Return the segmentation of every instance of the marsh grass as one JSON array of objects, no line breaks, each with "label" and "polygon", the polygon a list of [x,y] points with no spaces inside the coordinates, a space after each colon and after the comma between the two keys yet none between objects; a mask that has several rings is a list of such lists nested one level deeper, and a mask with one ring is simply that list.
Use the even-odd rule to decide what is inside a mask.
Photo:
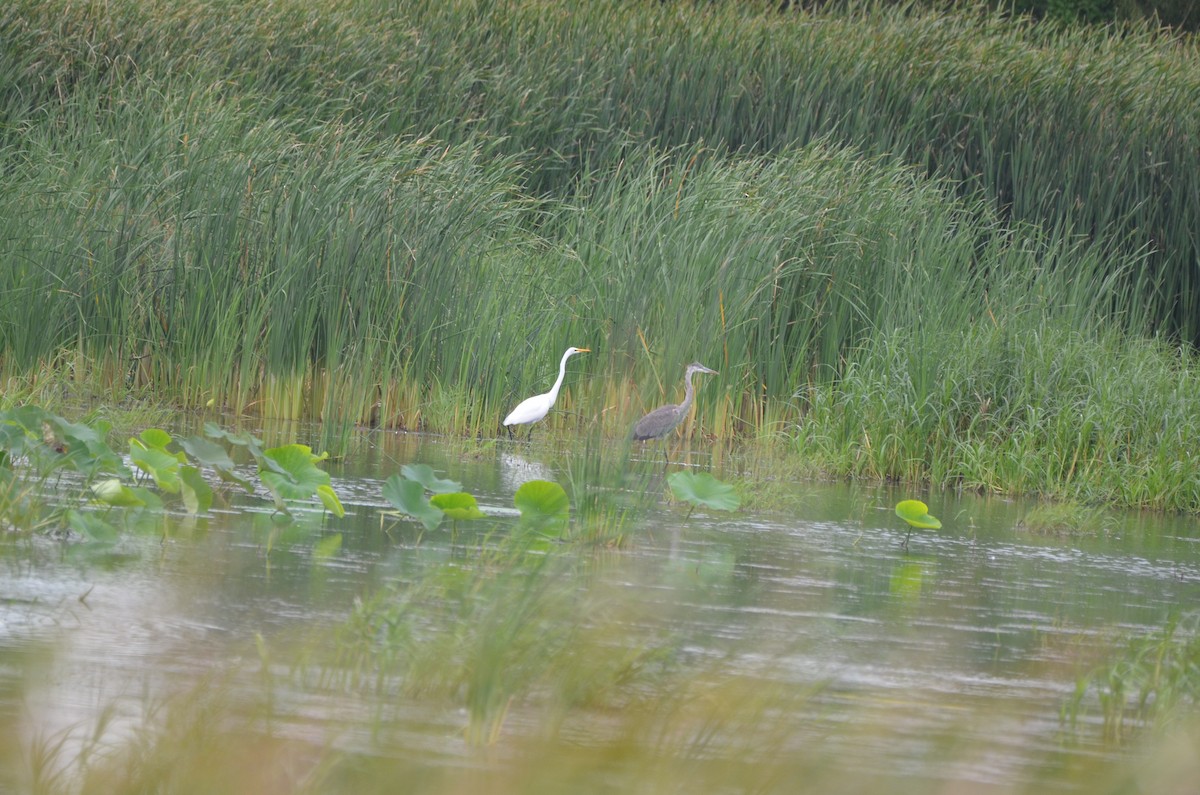
[{"label": "marsh grass", "polygon": [[[920,794],[945,781],[887,776],[861,769],[848,772],[814,746],[787,746],[788,731],[779,719],[784,709],[803,703],[812,693],[765,691],[757,680],[696,680],[672,698],[652,699],[622,711],[592,716],[608,725],[607,736],[585,744],[572,739],[570,731],[514,738],[467,756],[462,764],[441,766],[406,749],[401,741],[380,740],[378,753],[340,751],[330,739],[315,741],[265,731],[236,717],[248,711],[229,694],[211,690],[171,699],[163,705],[164,725],[148,726],[131,739],[112,743],[108,754],[95,757],[79,778],[42,776],[38,793],[54,795],[83,791],[148,791],[182,793],[287,791],[297,793],[392,793],[401,781],[406,792],[435,794],[486,791],[500,793],[621,792],[654,793],[681,787],[697,793],[741,791],[849,793],[879,791]],[[1132,751],[1128,763],[1071,763],[1049,751],[1041,765],[1022,780],[992,787],[992,791],[1012,795],[1041,792],[1047,780],[1068,781],[1070,786],[1098,793],[1120,793],[1136,780],[1161,793],[1187,784],[1196,773],[1192,727],[1183,725]],[[931,739],[931,753],[941,754],[948,769],[987,752],[965,746],[950,736]],[[69,749],[48,748],[44,764],[61,766],[72,761]],[[859,725],[864,738],[886,730],[863,719]],[[736,744],[727,751],[718,748],[720,738]],[[16,778],[11,767],[0,780]]]},{"label": "marsh grass", "polygon": [[1041,535],[1070,536],[1096,536],[1109,530],[1104,509],[1066,501],[1037,504],[1025,514],[1017,525],[1018,529]]},{"label": "marsh grass", "polygon": [[[492,437],[506,408],[539,390],[567,344],[595,350],[577,363],[545,430],[624,437],[637,415],[676,396],[680,369],[697,358],[722,373],[700,387],[695,414],[680,434],[727,441],[788,435],[835,473],[1195,510],[1195,466],[1183,440],[1194,419],[1193,353],[1144,356],[1146,335],[1196,337],[1195,229],[1198,223],[1195,40],[1134,28],[1089,31],[1039,27],[972,9],[955,13],[873,9],[778,15],[733,2],[693,9],[606,3],[550,10],[542,2],[385,4],[369,0],[267,3],[13,1],[0,16],[0,34],[12,42],[0,64],[0,378],[87,374],[98,395],[143,390],[177,406],[329,423],[331,440],[356,424]],[[1100,372],[1111,360],[1158,389],[1179,434],[1171,441]],[[1074,407],[1043,391],[1074,370],[1093,374],[1070,385]],[[1093,433],[1071,427],[1079,405]]]},{"label": "marsh grass", "polygon": [[1182,442],[1198,427],[1200,415],[1190,393],[1195,375],[1190,352],[1159,343],[1131,343],[1070,333],[1011,332],[988,322],[964,338],[945,338],[945,356],[919,360],[932,366],[923,374],[912,366],[907,333],[873,342],[870,354],[837,385],[808,393],[814,406],[794,434],[798,452],[820,461],[830,459],[829,469],[873,477],[918,479],[923,471],[942,485],[976,490],[1042,494],[1083,503],[1137,505],[1160,509],[1185,509],[1199,498],[1193,455]]},{"label": "marsh grass", "polygon": [[541,723],[561,721],[565,710],[605,702],[610,709],[632,697],[636,683],[670,667],[675,642],[669,632],[648,634],[613,646],[617,627],[589,593],[587,573],[573,557],[547,550],[536,533],[485,539],[481,557],[471,566],[452,561],[411,587],[384,590],[362,603],[346,623],[337,668],[357,673],[353,679],[375,690],[384,713],[398,691],[408,697],[445,698],[464,704],[467,716],[465,735],[471,745],[496,743],[514,704],[538,703]]},{"label": "marsh grass", "polygon": [[1153,634],[1128,640],[1124,649],[1114,653],[1109,661],[1099,666],[1078,681],[1075,693],[1064,707],[1064,715],[1076,731],[1092,707],[1098,706],[1103,719],[1103,730],[1106,740],[1125,744],[1140,733],[1162,734],[1167,727],[1185,725],[1200,705],[1200,637],[1197,633],[1198,617],[1194,613],[1172,618],[1162,630]]}]

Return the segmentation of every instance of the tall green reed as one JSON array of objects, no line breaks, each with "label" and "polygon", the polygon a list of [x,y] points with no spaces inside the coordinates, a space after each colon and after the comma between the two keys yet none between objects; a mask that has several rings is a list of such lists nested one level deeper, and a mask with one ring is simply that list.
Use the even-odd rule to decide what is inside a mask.
[{"label": "tall green reed", "polygon": [[[629,5],[550,10],[537,2],[421,4],[195,3],[10,4],[0,22],[15,45],[0,60],[3,260],[0,365],[9,379],[63,362],[113,383],[147,385],[185,405],[483,435],[498,432],[498,418],[519,399],[545,388],[566,345],[587,346],[546,426],[624,435],[640,412],[678,397],[682,366],[697,358],[723,374],[702,386],[689,432],[721,437],[772,432],[835,402],[824,396],[870,371],[864,395],[916,390],[908,412],[871,411],[916,433],[889,436],[882,460],[839,442],[857,472],[947,478],[952,421],[930,409],[949,340],[968,346],[988,324],[1018,327],[1036,340],[1093,335],[1110,322],[1136,334],[1179,325],[1163,307],[1186,306],[1187,289],[1162,252],[1186,252],[1188,205],[1188,42],[1130,29],[1118,35],[1045,31],[986,15],[865,12],[768,17],[731,4],[689,13]],[[188,46],[199,38],[227,42],[222,48]],[[861,430],[860,411],[836,421]]]},{"label": "tall green reed", "polygon": [[[220,85],[227,97],[252,96],[264,118],[348,122],[379,135],[431,135],[456,144],[487,137],[529,164],[521,179],[531,193],[565,195],[583,171],[617,163],[629,141],[671,148],[703,142],[727,152],[776,153],[823,136],[877,154],[893,155],[959,183],[964,196],[979,190],[1006,218],[1088,236],[1120,254],[1148,250],[1147,266],[1126,279],[1149,305],[1157,328],[1197,337],[1188,308],[1195,297],[1196,155],[1195,40],[1135,27],[1099,30],[1038,26],[974,8],[951,13],[900,7],[779,15],[731,2],[690,10],[611,3],[550,10],[538,2],[380,4],[374,0],[329,1],[318,8],[299,3],[244,4],[195,0],[189,3],[15,4],[4,29],[21,46],[8,71],[16,108],[57,101],[78,87],[110,87],[142,76]],[[221,48],[195,46],[213,40],[227,43]]]},{"label": "tall green reed", "polygon": [[806,396],[808,409],[794,433],[797,452],[810,460],[827,461],[827,469],[883,478],[930,480],[937,485],[1007,493],[1039,493],[1056,498],[1194,512],[1200,504],[1194,459],[1186,441],[1200,425],[1200,402],[1193,398],[1195,371],[1190,354],[1162,343],[1129,344],[1108,333],[1091,338],[1056,325],[1038,327],[1018,319],[996,325],[987,320],[964,332],[939,335],[936,342],[901,330],[873,341],[839,382],[813,388]]},{"label": "tall green reed", "polygon": [[[219,98],[164,94],[138,86],[118,108],[105,113],[82,99],[67,119],[91,145],[91,166],[74,173],[68,186],[53,184],[60,172],[50,168],[22,174],[25,186],[36,187],[42,207],[8,216],[10,252],[34,265],[7,271],[9,298],[16,314],[6,329],[7,366],[21,368],[76,343],[93,357],[110,359],[191,404],[213,396],[239,409],[270,398],[285,415],[312,403],[312,376],[324,370],[370,363],[381,377],[405,368],[419,379],[447,360],[477,368],[475,351],[464,348],[461,326],[489,323],[490,332],[504,328],[473,308],[491,291],[478,277],[479,261],[519,254],[522,234],[514,228],[522,205],[512,186],[512,164],[479,148],[450,151],[423,140],[378,144],[337,125],[300,137],[277,125],[256,125],[243,108],[226,106]],[[361,390],[359,415],[368,413],[382,386],[375,378]],[[271,396],[259,393],[273,379],[294,380]],[[19,314],[39,300],[42,324]],[[514,245],[501,251],[494,240],[501,236]]]}]

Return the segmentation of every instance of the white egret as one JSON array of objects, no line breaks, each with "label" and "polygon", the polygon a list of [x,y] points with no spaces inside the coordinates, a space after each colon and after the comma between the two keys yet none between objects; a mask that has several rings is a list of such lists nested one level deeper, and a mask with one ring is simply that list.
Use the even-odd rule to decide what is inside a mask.
[{"label": "white egret", "polygon": [[[511,426],[534,423],[544,418],[548,413],[555,402],[564,379],[567,360],[573,355],[591,351],[586,348],[569,347],[562,356],[558,377],[549,392],[531,397],[524,400],[513,409],[503,421],[503,425],[508,429],[511,438],[512,433]],[[528,435],[532,436],[532,426]]]}]

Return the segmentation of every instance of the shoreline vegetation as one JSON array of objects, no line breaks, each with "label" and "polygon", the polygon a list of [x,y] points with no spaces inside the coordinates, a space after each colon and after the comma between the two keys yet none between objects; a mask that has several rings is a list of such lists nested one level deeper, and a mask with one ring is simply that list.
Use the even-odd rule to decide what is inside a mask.
[{"label": "shoreline vegetation", "polygon": [[751,4],[451,2],[159,0],[12,0],[0,19],[0,381],[6,406],[28,400],[53,408],[73,394],[100,405],[136,397],[175,408],[488,437],[500,436],[500,417],[523,396],[544,390],[566,345],[588,346],[541,431],[623,438],[644,410],[678,398],[684,364],[698,359],[721,373],[700,386],[686,433],[708,440],[765,446],[812,472],[1173,511],[1200,512],[1200,363],[1194,345],[1200,338],[1200,60],[1195,37],[1131,25],[1088,28],[1035,24],[978,8],[953,12],[889,7],[779,13]]}]

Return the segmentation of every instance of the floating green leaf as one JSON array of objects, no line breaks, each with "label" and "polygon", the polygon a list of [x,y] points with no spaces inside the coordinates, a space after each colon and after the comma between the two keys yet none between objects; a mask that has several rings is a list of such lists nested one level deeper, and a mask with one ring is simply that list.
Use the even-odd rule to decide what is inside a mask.
[{"label": "floating green leaf", "polygon": [[203,437],[192,436],[178,440],[182,448],[194,459],[203,465],[215,468],[232,469],[235,465],[225,448]]},{"label": "floating green leaf", "polygon": [[85,538],[91,541],[105,543],[111,543],[116,541],[118,536],[117,528],[94,513],[78,511],[69,508],[65,514],[68,526]]},{"label": "floating green leaf", "polygon": [[715,478],[710,473],[674,472],[667,479],[671,490],[676,499],[687,502],[694,506],[703,506],[711,509],[731,511],[740,507],[740,499],[734,487]]},{"label": "floating green leaf", "polygon": [[345,511],[335,491],[328,485],[322,485],[317,487],[317,495],[326,509],[339,518],[344,517]]},{"label": "floating green leaf", "polygon": [[565,526],[569,518],[569,499],[562,486],[553,482],[542,480],[531,480],[519,487],[514,496],[514,504],[521,513],[522,521],[535,527],[542,528],[558,524]]},{"label": "floating green leaf", "polygon": [[476,500],[471,494],[462,492],[437,494],[430,499],[431,505],[440,509],[448,517],[453,520],[472,520],[486,517],[486,514],[479,510]]},{"label": "floating green leaf", "polygon": [[260,466],[264,465],[265,452],[262,441],[253,435],[245,431],[231,433],[210,422],[206,422],[204,426],[204,432],[207,437],[225,441],[236,446],[245,448]]},{"label": "floating green leaf", "polygon": [[403,465],[400,472],[404,477],[419,483],[426,489],[435,493],[447,493],[460,492],[462,487],[461,483],[451,480],[438,478],[431,467],[425,464]]},{"label": "floating green leaf", "polygon": [[145,506],[146,502],[136,493],[128,487],[121,483],[120,478],[111,478],[91,484],[91,490],[99,502],[116,507],[138,507]]},{"label": "floating green leaf", "polygon": [[138,438],[144,442],[149,447],[164,449],[173,441],[172,437],[167,431],[157,428],[148,428],[141,433]]},{"label": "floating green leaf", "polygon": [[942,526],[940,521],[928,513],[928,507],[922,501],[910,499],[899,502],[895,508],[895,513],[913,527],[923,529],[938,529]]},{"label": "floating green leaf", "polygon": [[164,508],[164,503],[160,495],[152,489],[140,486],[134,486],[129,489],[136,498],[142,501],[146,511],[154,513],[161,513]]},{"label": "floating green leaf", "polygon": [[382,490],[383,497],[401,513],[418,520],[429,530],[435,529],[444,516],[442,510],[431,505],[423,487],[419,482],[392,475],[385,483]]},{"label": "floating green leaf", "polygon": [[[276,507],[281,511],[288,513],[286,503],[290,500],[306,500],[318,495],[330,510],[339,516],[344,515],[340,503],[332,491],[328,474],[315,465],[328,457],[327,452],[316,456],[307,445],[291,444],[263,451],[263,458],[260,464],[260,479],[273,495]],[[320,492],[321,486],[327,487],[329,492]],[[328,499],[333,495],[333,507]]]},{"label": "floating green leaf", "polygon": [[249,493],[253,493],[253,487],[248,480],[244,479],[235,472],[235,463],[223,446],[202,437],[193,436],[178,440],[180,444],[188,455],[200,464],[212,468],[222,480],[235,483]]},{"label": "floating green leaf", "polygon": [[185,505],[189,513],[196,514],[207,512],[213,502],[213,491],[195,466],[182,466],[179,471],[182,497]]},{"label": "floating green leaf", "polygon": [[904,500],[897,504],[895,510],[896,514],[910,525],[909,530],[904,539],[903,545],[906,549],[912,532],[912,528],[927,529],[941,529],[941,522],[928,513],[926,504],[918,500]]},{"label": "floating green leaf", "polygon": [[108,423],[98,420],[94,426],[72,423],[37,406],[28,405],[0,412],[0,465],[11,465],[12,458],[23,458],[43,477],[59,469],[68,468],[81,472],[89,479],[102,472],[109,472],[127,476],[131,474],[118,454],[109,447],[106,441],[110,428]]},{"label": "floating green leaf", "polygon": [[173,453],[166,449],[173,439],[168,433],[160,429],[151,428],[144,431],[138,436],[129,440],[131,461],[141,470],[151,476],[160,489],[172,494],[179,493],[181,486],[179,475],[179,466],[187,460],[183,453]]},{"label": "floating green leaf", "polygon": [[106,440],[111,427],[106,421],[97,421],[95,427],[80,423],[72,423],[58,416],[47,413],[44,420],[46,425],[52,427],[63,441],[69,465],[86,475],[91,475],[103,471],[113,472],[128,475],[129,471],[117,453],[110,448]]}]

